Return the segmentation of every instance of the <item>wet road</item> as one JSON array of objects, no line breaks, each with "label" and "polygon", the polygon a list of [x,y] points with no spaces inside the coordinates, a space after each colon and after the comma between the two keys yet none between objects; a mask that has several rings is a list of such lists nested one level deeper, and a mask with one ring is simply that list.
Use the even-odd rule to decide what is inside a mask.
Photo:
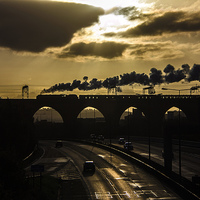
[{"label": "wet road", "polygon": [[[83,180],[87,189],[88,193],[88,199],[133,199],[142,200],[146,199],[150,200],[163,199],[161,200],[170,199],[175,199],[179,200],[182,199],[169,188],[162,182],[138,167],[130,163],[122,158],[107,151],[93,146],[80,143],[68,142],[64,142],[64,146],[60,148],[55,148],[55,142],[51,141],[42,141],[41,144],[46,152],[42,158],[37,162],[44,164],[46,173],[51,173],[52,175],[65,180],[69,180],[69,172],[65,169],[67,165],[66,164],[70,160],[74,165],[76,169],[71,175],[71,178],[79,179]],[[93,160],[96,166],[96,170],[94,174],[83,174],[83,163],[87,160]],[[79,188],[77,188],[78,193]]]},{"label": "wet road", "polygon": [[[200,160],[200,148],[198,147],[192,147],[182,146],[181,161],[181,166],[182,176],[186,178],[191,181],[192,181],[192,176],[196,175],[200,176],[200,170],[199,166]],[[164,166],[164,160],[162,156],[163,144],[161,143],[154,143],[150,145],[151,153],[151,160],[152,160],[163,166]],[[144,157],[149,158],[149,145],[141,142],[136,142],[132,141],[134,148],[133,152],[134,152]],[[179,172],[179,152],[178,145],[173,145],[173,148],[174,158],[172,161],[172,171],[173,171],[178,174]],[[113,144],[119,147],[123,147],[123,145],[119,145],[117,140],[112,140]]]},{"label": "wet road", "polygon": [[[155,178],[138,167],[132,164],[118,156],[111,153],[102,149],[88,145],[73,143],[65,143],[69,151],[69,155],[71,156],[71,149],[75,150],[76,154],[81,154],[80,157],[84,156],[87,159],[92,160],[96,163],[97,171],[94,175],[86,177],[84,176],[85,181],[89,188],[93,200],[94,199],[142,199],[140,200],[147,199],[182,199],[171,191],[166,185]],[[73,161],[80,167],[78,160]]]}]

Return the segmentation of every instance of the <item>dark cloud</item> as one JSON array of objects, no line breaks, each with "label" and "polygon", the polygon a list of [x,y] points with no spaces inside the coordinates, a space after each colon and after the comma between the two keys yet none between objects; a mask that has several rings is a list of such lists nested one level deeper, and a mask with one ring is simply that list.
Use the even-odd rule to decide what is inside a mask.
[{"label": "dark cloud", "polygon": [[174,44],[173,44],[169,42],[154,42],[156,43],[151,43],[135,44],[131,45],[129,49],[131,50],[130,55],[134,57],[134,59],[146,60],[157,59],[155,60],[164,59],[173,59],[183,57],[183,52],[180,50],[176,50],[178,49],[174,48]]},{"label": "dark cloud", "polygon": [[160,51],[162,47],[164,47],[167,45],[165,44],[160,44],[162,43],[157,44],[153,44],[154,43],[150,44],[144,44],[132,45],[131,49],[133,49],[131,53],[129,54],[131,55],[142,56],[146,53],[149,52]]},{"label": "dark cloud", "polygon": [[137,9],[138,8],[134,6],[132,7],[127,7],[119,9],[114,11],[114,14],[118,15],[122,15],[126,16],[129,20],[144,19],[148,17],[148,18],[154,15],[153,13],[147,14],[145,14],[141,12]]},{"label": "dark cloud", "polygon": [[[189,32],[200,31],[200,14],[199,12],[193,13],[188,13],[180,11],[181,12],[167,12],[160,16],[149,17],[149,19],[143,23],[133,28],[128,29],[127,31],[118,33],[119,36],[126,37],[131,37],[150,36],[154,36],[161,35],[167,33],[185,32]],[[113,33],[106,33],[105,36],[111,37],[115,35],[117,35]]]},{"label": "dark cloud", "polygon": [[67,57],[82,56],[96,56],[110,59],[113,58],[122,56],[122,54],[126,49],[129,45],[128,44],[124,44],[112,42],[96,43],[97,42],[87,43],[89,44],[85,43],[81,42],[82,43],[77,43],[73,44],[67,49],[65,49],[62,53],[58,55],[58,57],[63,58]]},{"label": "dark cloud", "polygon": [[104,13],[102,9],[86,5],[60,2],[46,1],[0,1],[0,46],[10,48],[17,51],[21,51],[40,52],[44,50],[49,47],[60,47],[66,45],[71,39],[76,31],[84,27],[91,26],[93,23],[98,21],[98,16]]},{"label": "dark cloud", "polygon": [[115,11],[114,13],[118,15],[130,16],[135,15],[133,16],[138,16],[139,14],[139,12],[135,6],[131,7],[125,7]]},{"label": "dark cloud", "polygon": [[102,34],[106,37],[113,37],[118,36],[118,34],[114,32],[110,32]]},{"label": "dark cloud", "polygon": [[164,52],[162,56],[160,56],[160,59],[167,59],[165,60],[170,59],[176,59],[182,57],[183,57],[183,53],[181,52],[175,52],[177,51],[173,52],[173,50],[168,49],[168,52],[170,53]]}]

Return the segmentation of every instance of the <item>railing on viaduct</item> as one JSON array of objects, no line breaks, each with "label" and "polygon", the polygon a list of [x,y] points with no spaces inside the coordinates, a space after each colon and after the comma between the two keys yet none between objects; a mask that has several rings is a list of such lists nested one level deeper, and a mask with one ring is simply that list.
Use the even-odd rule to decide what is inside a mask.
[{"label": "railing on viaduct", "polygon": [[7,109],[7,113],[11,112],[12,114],[14,108],[20,112],[20,116],[31,119],[37,111],[41,108],[45,106],[51,107],[57,111],[61,116],[65,124],[69,125],[74,122],[75,122],[79,114],[84,108],[88,107],[93,107],[99,110],[105,118],[105,121],[113,127],[117,125],[123,112],[130,107],[135,107],[145,114],[145,116],[151,126],[156,131],[160,132],[159,127],[162,121],[167,110],[168,110],[172,107],[176,107],[181,109],[185,114],[189,121],[196,123],[200,122],[200,95],[133,95],[82,95],[78,96],[74,95],[40,95],[35,99],[0,99],[0,113],[1,113]]}]

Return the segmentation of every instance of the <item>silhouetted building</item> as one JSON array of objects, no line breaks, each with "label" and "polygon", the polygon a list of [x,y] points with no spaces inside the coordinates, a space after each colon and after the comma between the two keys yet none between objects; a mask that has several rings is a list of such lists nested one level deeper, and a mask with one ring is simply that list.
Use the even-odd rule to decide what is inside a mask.
[{"label": "silhouetted building", "polygon": [[[179,110],[176,110],[172,111],[168,111],[165,115],[165,119],[170,120],[174,120],[179,118]],[[183,111],[180,111],[180,117],[182,118],[186,118],[186,117]]]},{"label": "silhouetted building", "polygon": [[141,111],[136,108],[134,108],[133,107],[132,112],[127,112],[126,110],[125,117],[124,116],[125,120],[130,119],[130,120],[133,119],[141,119],[145,117]]}]

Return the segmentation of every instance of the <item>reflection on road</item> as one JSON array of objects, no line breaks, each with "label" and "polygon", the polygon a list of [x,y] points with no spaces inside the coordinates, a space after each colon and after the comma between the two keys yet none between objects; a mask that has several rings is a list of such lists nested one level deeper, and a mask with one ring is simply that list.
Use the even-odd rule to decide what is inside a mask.
[{"label": "reflection on road", "polygon": [[[82,199],[127,199],[147,200],[164,199],[171,199],[181,200],[181,198],[170,189],[162,182],[158,180],[138,167],[132,164],[120,157],[105,150],[89,145],[71,142],[63,142],[64,146],[58,149],[54,148],[55,144],[51,141],[43,141],[41,144],[47,153],[37,162],[45,165],[45,172],[64,181],[75,180],[83,181],[88,195],[82,195]],[[91,174],[83,174],[83,163],[87,160],[93,160],[96,167],[95,173]],[[70,199],[80,199],[80,188],[76,188],[76,194]],[[65,200],[63,198],[59,200]]]},{"label": "reflection on road", "polygon": [[[85,181],[89,188],[92,199],[142,199],[159,199],[157,198],[166,199],[182,199],[174,193],[163,183],[158,180],[138,167],[132,164],[118,156],[111,153],[102,149],[88,145],[68,142],[66,144],[68,150],[69,156],[73,156],[70,151],[71,149],[78,155],[84,159],[94,160],[97,170],[93,176],[88,177],[84,177]],[[76,157],[74,161],[76,163],[77,159]],[[77,161],[77,166],[79,165]]]}]

